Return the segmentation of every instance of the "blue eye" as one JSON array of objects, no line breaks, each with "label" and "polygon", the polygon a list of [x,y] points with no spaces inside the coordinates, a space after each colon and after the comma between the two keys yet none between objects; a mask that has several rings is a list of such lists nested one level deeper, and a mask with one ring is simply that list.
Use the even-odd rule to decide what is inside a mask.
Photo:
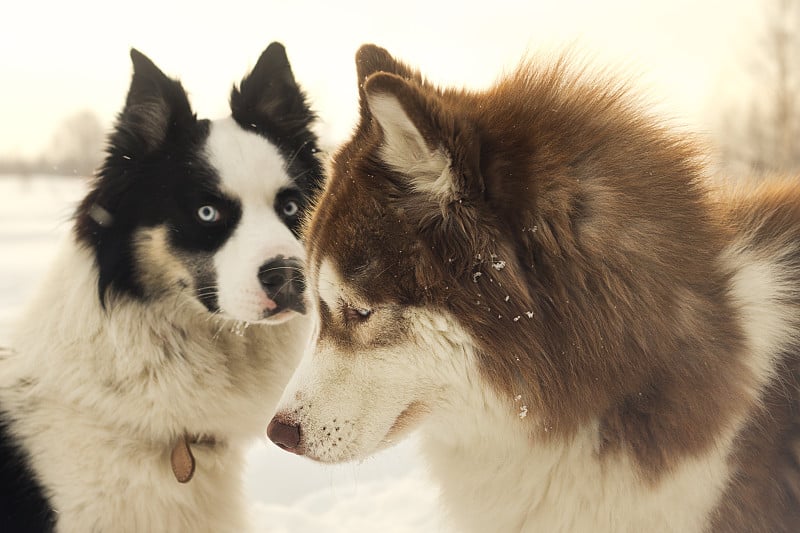
[{"label": "blue eye", "polygon": [[219,221],[221,217],[219,210],[214,207],[210,205],[204,205],[197,210],[197,216],[200,221],[204,223],[214,223]]},{"label": "blue eye", "polygon": [[282,210],[284,215],[288,217],[292,217],[296,216],[299,211],[299,207],[298,203],[292,200],[288,200],[283,206]]}]

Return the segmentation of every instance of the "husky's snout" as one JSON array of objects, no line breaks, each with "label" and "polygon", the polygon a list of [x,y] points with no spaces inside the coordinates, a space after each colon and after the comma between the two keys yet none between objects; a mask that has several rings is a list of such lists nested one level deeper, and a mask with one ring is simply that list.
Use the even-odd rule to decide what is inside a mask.
[{"label": "husky's snout", "polygon": [[280,255],[263,264],[259,269],[258,278],[266,295],[275,304],[264,311],[265,318],[289,310],[295,311],[302,314],[306,313],[306,308],[304,299],[305,281],[302,271],[303,262],[295,257],[285,258]]}]

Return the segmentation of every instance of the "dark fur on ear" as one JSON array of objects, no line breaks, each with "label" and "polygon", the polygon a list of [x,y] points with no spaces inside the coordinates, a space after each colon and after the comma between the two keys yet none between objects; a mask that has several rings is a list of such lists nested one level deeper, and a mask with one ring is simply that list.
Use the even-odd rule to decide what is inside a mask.
[{"label": "dark fur on ear", "polygon": [[[167,77],[149,58],[132,48],[133,74],[126,102],[109,137],[107,155],[89,192],[77,209],[75,227],[76,240],[94,251],[99,273],[98,289],[101,302],[105,306],[108,289],[113,286],[115,290],[143,298],[143,291],[136,279],[131,243],[131,236],[137,225],[152,225],[161,221],[156,218],[156,206],[168,201],[173,182],[189,172],[184,166],[192,166],[191,172],[198,176],[206,172],[201,161],[179,161],[175,154],[188,152],[187,147],[198,145],[208,132],[207,123],[197,120],[191,109],[186,92],[178,81]],[[148,191],[157,190],[146,186],[154,180],[159,181],[163,196],[158,198],[148,197]],[[165,169],[156,173],[156,168]]]},{"label": "dark fur on ear", "polygon": [[366,106],[364,88],[365,82],[370,75],[380,72],[394,74],[404,79],[416,81],[418,83],[422,83],[423,79],[420,73],[412,68],[397,60],[385,49],[373,44],[364,44],[358,50],[355,57],[358,82],[358,87],[362,113],[369,112],[368,106]]},{"label": "dark fur on ear", "polygon": [[356,66],[359,85],[362,84],[369,75],[378,72],[384,72],[395,73],[398,66],[397,62],[389,53],[386,49],[373,44],[364,44],[358,50],[356,54]]},{"label": "dark fur on ear", "polygon": [[283,45],[274,41],[262,53],[252,71],[242,79],[238,87],[234,86],[231,93],[230,102],[233,118],[245,129],[255,129],[260,133],[284,139],[288,139],[304,132],[315,118],[306,102],[306,97],[296,82]]},{"label": "dark fur on ear", "polygon": [[183,126],[195,119],[185,91],[179,81],[168,78],[149,58],[135,49],[131,49],[130,54],[134,71],[125,106],[119,117],[115,133],[111,141],[112,148],[119,148],[127,152],[127,156],[140,155],[157,150],[165,141],[171,130]]},{"label": "dark fur on ear", "polygon": [[290,163],[289,172],[302,186],[308,184],[315,190],[322,186],[322,169],[316,155],[319,150],[317,137],[310,128],[316,117],[307,102],[306,96],[295,80],[284,46],[274,41],[262,53],[252,71],[242,79],[238,87],[234,86],[229,100],[234,120],[245,129],[254,131],[268,139],[279,148]]}]

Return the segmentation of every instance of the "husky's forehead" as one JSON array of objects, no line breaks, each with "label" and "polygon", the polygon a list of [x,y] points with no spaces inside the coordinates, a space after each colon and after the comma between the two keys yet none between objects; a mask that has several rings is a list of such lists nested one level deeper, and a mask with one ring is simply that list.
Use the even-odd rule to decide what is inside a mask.
[{"label": "husky's forehead", "polygon": [[324,259],[314,273],[314,277],[318,294],[321,301],[325,303],[329,309],[334,309],[341,297],[341,292],[344,287],[342,280],[336,268],[329,259]]},{"label": "husky's forehead", "polygon": [[313,290],[320,302],[327,310],[332,311],[347,306],[366,308],[370,307],[378,301],[394,300],[377,289],[369,272],[365,270],[356,274],[342,272],[342,267],[335,256],[329,256],[324,258],[307,272]]},{"label": "husky's forehead", "polygon": [[279,191],[292,185],[285,167],[285,161],[278,149],[264,137],[253,132],[242,129],[232,117],[211,121],[206,147],[206,154],[210,163],[216,170],[220,179],[220,188],[224,193],[240,199],[244,202],[256,202],[270,204]]}]

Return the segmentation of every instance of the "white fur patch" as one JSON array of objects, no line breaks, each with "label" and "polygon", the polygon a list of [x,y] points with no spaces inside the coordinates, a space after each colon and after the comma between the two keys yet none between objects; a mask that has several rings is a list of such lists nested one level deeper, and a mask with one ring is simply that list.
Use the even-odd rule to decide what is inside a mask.
[{"label": "white fur patch", "polygon": [[328,309],[333,310],[339,306],[341,296],[339,289],[342,285],[341,279],[329,260],[325,259],[321,264],[319,270],[314,279],[317,281],[317,289],[320,299],[327,305]]},{"label": "white fur patch", "polygon": [[798,289],[793,281],[793,274],[779,264],[780,260],[794,252],[795,244],[788,244],[772,256],[750,252],[744,244],[740,244],[727,252],[726,260],[735,273],[731,293],[734,305],[738,307],[744,318],[742,325],[749,342],[751,357],[746,360],[754,375],[759,386],[765,385],[770,379],[775,377],[775,359],[782,349],[792,341],[797,340],[797,334],[800,318],[795,316],[794,306],[788,303],[797,296]]},{"label": "white fur patch", "polygon": [[451,201],[457,195],[454,190],[450,158],[441,147],[434,150],[430,149],[422,135],[406,113],[397,98],[388,93],[368,94],[368,101],[371,112],[381,126],[384,134],[384,143],[380,151],[381,156],[386,164],[409,177],[415,189],[431,196],[441,202]]},{"label": "white fur patch", "polygon": [[285,161],[275,146],[255,133],[243,130],[232,118],[212,122],[207,145],[207,155],[210,162],[217,170],[222,180],[221,187],[224,192],[241,203],[242,217],[234,232],[222,248],[216,252],[214,259],[217,275],[218,301],[222,311],[234,318],[246,321],[258,321],[269,302],[258,278],[259,267],[277,256],[304,258],[303,248],[275,211],[274,204],[277,193],[292,183],[285,169]]},{"label": "white fur patch", "polygon": [[285,161],[278,149],[266,139],[254,132],[242,129],[231,116],[223,119],[213,121],[207,141],[206,150],[210,162],[218,171],[222,180],[222,191],[238,198],[263,203],[274,198],[277,192],[283,187],[289,185],[290,181],[285,169]]},{"label": "white fur patch", "polygon": [[442,499],[460,532],[502,531],[594,532],[601,533],[652,531],[701,532],[725,482],[727,473],[726,454],[733,435],[725,435],[708,456],[688,461],[673,471],[666,479],[654,486],[640,478],[636,465],[624,454],[599,459],[597,423],[587,424],[571,441],[537,441],[528,434],[529,425],[511,413],[507,403],[483,391],[474,390],[464,398],[468,401],[460,410],[442,413],[423,428],[424,451],[430,462],[433,473],[442,483]]}]

